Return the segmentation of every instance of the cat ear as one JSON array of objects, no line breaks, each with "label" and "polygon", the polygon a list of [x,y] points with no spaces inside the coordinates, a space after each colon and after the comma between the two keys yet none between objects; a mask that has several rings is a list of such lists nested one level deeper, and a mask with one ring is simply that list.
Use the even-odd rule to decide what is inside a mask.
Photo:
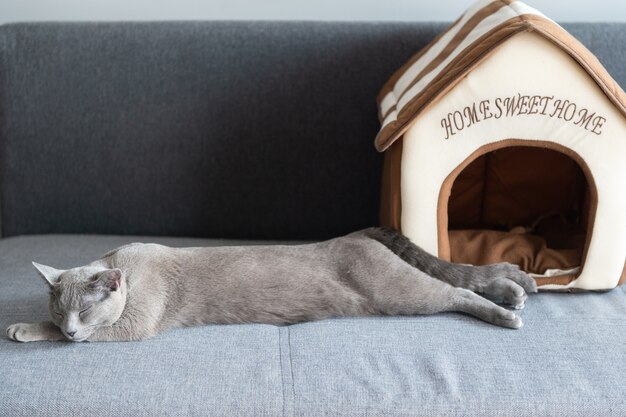
[{"label": "cat ear", "polygon": [[98,290],[116,291],[120,288],[122,279],[122,270],[115,268],[117,269],[109,269],[99,273],[94,277],[93,282],[89,286],[90,288]]},{"label": "cat ear", "polygon": [[33,266],[36,268],[39,273],[51,286],[57,283],[60,276],[65,271],[56,269],[52,267],[36,263],[37,262],[32,262]]}]

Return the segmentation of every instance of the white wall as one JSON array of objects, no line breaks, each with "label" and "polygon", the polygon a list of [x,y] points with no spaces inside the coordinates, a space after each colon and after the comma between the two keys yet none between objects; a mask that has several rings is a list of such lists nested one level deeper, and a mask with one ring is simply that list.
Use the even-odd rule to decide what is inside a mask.
[{"label": "white wall", "polygon": [[[341,20],[452,21],[470,4],[471,0],[0,0],[0,22],[51,20],[156,20],[259,19],[282,20]],[[557,21],[626,21],[626,0],[525,0],[528,4],[538,9]]]}]

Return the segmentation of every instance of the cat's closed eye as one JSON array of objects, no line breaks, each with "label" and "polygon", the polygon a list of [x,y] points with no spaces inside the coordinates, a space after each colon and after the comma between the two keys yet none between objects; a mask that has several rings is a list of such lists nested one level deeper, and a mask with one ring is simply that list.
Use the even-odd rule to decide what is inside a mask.
[{"label": "cat's closed eye", "polygon": [[82,316],[83,314],[84,313],[88,311],[92,308],[93,305],[90,306],[84,309],[79,312],[79,316],[83,317]]},{"label": "cat's closed eye", "polygon": [[64,315],[61,313],[60,313],[55,310],[54,309],[54,313],[58,316],[62,318]]}]

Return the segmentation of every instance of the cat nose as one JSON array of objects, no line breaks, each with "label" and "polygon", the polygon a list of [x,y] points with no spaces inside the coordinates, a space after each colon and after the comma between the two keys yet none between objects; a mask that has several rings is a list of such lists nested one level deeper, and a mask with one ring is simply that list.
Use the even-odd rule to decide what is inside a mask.
[{"label": "cat nose", "polygon": [[71,331],[65,332],[71,337],[73,337],[76,333],[76,331]]}]

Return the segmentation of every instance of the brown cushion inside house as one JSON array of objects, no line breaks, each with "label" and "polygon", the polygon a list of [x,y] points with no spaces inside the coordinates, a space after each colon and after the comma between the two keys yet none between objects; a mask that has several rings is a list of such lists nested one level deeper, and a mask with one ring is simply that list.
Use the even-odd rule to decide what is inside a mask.
[{"label": "brown cushion inside house", "polygon": [[521,265],[524,270],[541,274],[551,268],[566,269],[581,265],[587,227],[589,188],[583,171],[574,160],[558,151],[540,148],[515,146],[494,151],[477,158],[461,172],[454,183],[448,204],[451,254],[452,261],[465,263],[482,264],[506,261]]},{"label": "brown cushion inside house", "polygon": [[539,274],[543,274],[548,269],[559,269],[566,270],[580,265],[582,253],[582,244],[585,240],[579,237],[580,245],[571,249],[556,249],[548,247],[544,238],[540,236],[529,234],[521,234],[489,230],[450,230],[449,238],[451,249],[451,258],[452,262],[481,265],[503,262],[508,262],[518,265],[525,271]]}]

